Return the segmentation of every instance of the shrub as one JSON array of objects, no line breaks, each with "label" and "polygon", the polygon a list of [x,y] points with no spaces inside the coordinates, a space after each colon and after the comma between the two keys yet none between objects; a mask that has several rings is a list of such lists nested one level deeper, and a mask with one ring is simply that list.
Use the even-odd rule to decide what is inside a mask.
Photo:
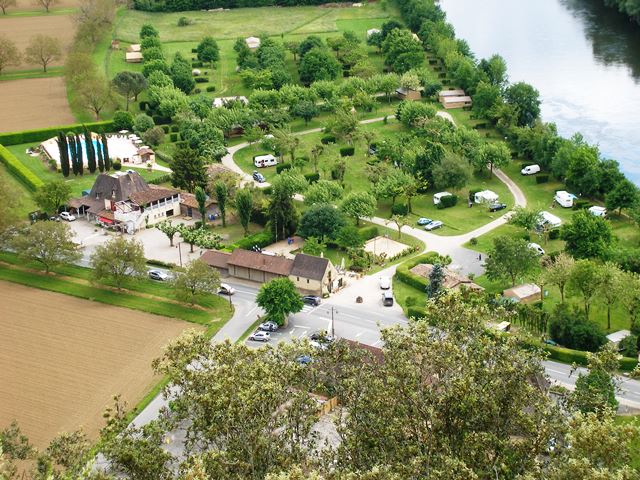
[{"label": "shrub", "polygon": [[575,200],[573,206],[573,210],[581,210],[589,208],[591,206],[588,200],[583,200],[577,199],[579,200]]},{"label": "shrub", "polygon": [[264,231],[246,237],[238,241],[235,243],[235,247],[247,250],[251,250],[254,246],[258,245],[258,248],[263,248],[273,243],[274,239],[270,231]]},{"label": "shrub", "polygon": [[199,94],[203,91],[199,88],[195,88],[193,92],[195,94]]},{"label": "shrub", "polygon": [[191,48],[191,53],[196,54],[197,54],[197,50],[198,49],[194,48],[192,50]]},{"label": "shrub", "polygon": [[164,133],[167,134],[170,132],[170,126],[168,125],[162,125],[162,127],[161,127]]},{"label": "shrub", "polygon": [[452,207],[456,205],[458,200],[458,196],[454,194],[446,196],[442,197],[441,196],[440,203],[437,204],[437,209],[443,209]]},{"label": "shrub", "polygon": [[121,170],[122,166],[120,161],[118,160],[114,160],[112,164],[113,169],[117,171]]},{"label": "shrub", "polygon": [[535,177],[536,179],[536,183],[539,184],[547,183],[549,180],[549,175],[539,175]]},{"label": "shrub", "polygon": [[175,133],[179,132],[179,126],[177,125],[172,125],[171,128],[171,132],[177,132]]},{"label": "shrub", "polygon": [[199,61],[195,61],[190,65],[195,68],[199,68],[203,67],[203,62]]},{"label": "shrub", "polygon": [[157,115],[156,115],[152,117],[156,125],[160,125],[169,124],[171,123],[171,118],[169,117],[165,117]]},{"label": "shrub", "polygon": [[329,144],[335,144],[336,142],[336,137],[332,135],[326,135],[321,138],[321,143],[326,145]]},{"label": "shrub", "polygon": [[280,164],[276,165],[276,173],[279,174],[283,171],[284,171],[288,170],[292,168],[292,165],[290,164]]},{"label": "shrub", "polygon": [[170,142],[176,142],[178,138],[178,134],[176,133],[171,133],[170,136]]},{"label": "shrub", "polygon": [[554,229],[549,231],[549,239],[552,240],[558,239],[560,236],[560,229]]},{"label": "shrub", "polygon": [[266,195],[271,195],[273,190],[271,185],[267,187],[263,188],[261,191]]},{"label": "shrub", "polygon": [[208,83],[209,81],[209,79],[205,77],[197,77],[194,79],[196,83]]},{"label": "shrub", "polygon": [[154,120],[149,116],[143,113],[142,113],[135,116],[134,127],[135,131],[140,134],[147,131],[155,126]]},{"label": "shrub", "polygon": [[192,21],[188,18],[183,16],[179,18],[177,24],[179,27],[188,26],[192,24]]},{"label": "shrub", "polygon": [[113,125],[113,121],[107,121],[53,127],[49,128],[34,130],[29,130],[5,133],[0,133],[0,144],[7,146],[26,143],[39,142],[55,137],[60,131],[78,133],[83,133],[85,127],[92,132],[101,133],[105,133],[114,131]]},{"label": "shrub", "polygon": [[142,138],[146,144],[153,145],[151,146],[156,146],[162,143],[165,134],[163,130],[160,126],[156,126],[146,131],[142,134]]},{"label": "shrub", "polygon": [[394,204],[391,209],[392,216],[393,215],[397,215],[404,216],[408,214],[408,206],[405,204]]},{"label": "shrub", "polygon": [[583,313],[575,309],[571,311],[567,305],[561,304],[554,309],[550,325],[550,333],[553,339],[567,348],[595,352],[607,342],[606,336],[600,326],[588,320],[584,317]]},{"label": "shrub", "polygon": [[426,312],[424,308],[415,306],[411,306],[407,308],[407,316],[410,318],[421,319],[426,317]]},{"label": "shrub", "polygon": [[469,241],[470,245],[474,246],[478,244],[478,239],[476,237],[472,237]]},{"label": "shrub", "polygon": [[6,165],[7,169],[19,179],[26,186],[31,190],[35,191],[44,184],[42,180],[38,177],[18,160],[11,152],[2,145],[0,145],[0,161]]},{"label": "shrub", "polygon": [[318,173],[307,173],[309,174],[304,174],[305,180],[306,178],[310,185],[311,184],[316,183],[320,178],[320,174]]},{"label": "shrub", "polygon": [[379,230],[377,226],[373,225],[370,226],[359,228],[359,232],[363,240],[366,241],[371,239],[379,235]]},{"label": "shrub", "polygon": [[212,92],[216,90],[216,89],[215,85],[210,85],[206,87],[206,91],[208,92]]},{"label": "shrub", "polygon": [[354,147],[341,147],[339,151],[341,156],[343,157],[352,156],[354,155],[355,149]]},{"label": "shrub", "polygon": [[115,111],[113,118],[113,126],[114,130],[118,131],[123,130],[132,130],[134,121],[133,115],[127,111]]},{"label": "shrub", "polygon": [[147,183],[158,185],[164,183],[170,182],[171,180],[171,174],[165,174],[167,175],[162,175],[153,179],[148,181]]}]

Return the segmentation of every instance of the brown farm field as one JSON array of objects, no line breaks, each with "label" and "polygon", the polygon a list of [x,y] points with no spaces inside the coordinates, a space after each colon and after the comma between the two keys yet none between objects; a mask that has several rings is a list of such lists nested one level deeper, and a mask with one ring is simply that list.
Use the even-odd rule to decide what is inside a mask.
[{"label": "brown farm field", "polygon": [[[43,7],[32,0],[16,0],[16,6],[11,8],[7,11],[10,13],[22,11],[40,11],[43,15],[47,15]],[[77,8],[81,2],[78,0],[56,0],[53,6],[49,7],[51,12],[62,9]]]},{"label": "brown farm field", "polygon": [[[13,41],[14,41],[19,50],[23,52],[32,37],[38,34],[41,34],[57,38],[61,41],[64,53],[71,43],[75,32],[75,26],[72,15],[49,15],[27,16],[8,16],[3,18],[0,14],[0,32]],[[37,68],[42,66],[35,64],[28,64],[24,63],[16,67],[7,68],[7,71],[16,70],[23,70],[27,68]],[[64,58],[54,62],[50,63],[49,66],[56,66],[64,64]]]},{"label": "brown farm field", "polygon": [[75,119],[68,104],[64,77],[50,77],[46,78],[12,80],[0,82],[0,132],[4,132],[35,129],[75,123]]},{"label": "brown farm field", "polygon": [[81,426],[93,440],[103,425],[102,412],[111,402],[112,396],[120,393],[132,408],[159,379],[152,374],[151,361],[161,354],[163,346],[186,329],[194,326],[180,321],[5,282],[0,282],[0,430],[15,419],[37,447],[44,447],[57,433],[74,431]]}]

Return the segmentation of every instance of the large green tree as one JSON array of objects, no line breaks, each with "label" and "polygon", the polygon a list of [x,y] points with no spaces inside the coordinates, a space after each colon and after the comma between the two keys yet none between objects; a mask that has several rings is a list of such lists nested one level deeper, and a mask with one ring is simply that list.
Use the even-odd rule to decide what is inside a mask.
[{"label": "large green tree", "polygon": [[587,319],[589,318],[591,304],[594,298],[601,289],[601,281],[602,277],[600,265],[593,260],[585,259],[577,260],[571,271],[571,275],[569,281],[568,286],[571,292],[581,295],[584,308],[584,313]]},{"label": "large green tree", "polygon": [[212,37],[208,36],[204,37],[197,47],[196,50],[198,60],[210,64],[211,68],[213,68],[213,64],[218,61],[220,57],[219,52],[219,48],[217,42]]},{"label": "large green tree", "polygon": [[340,64],[333,54],[325,48],[314,48],[303,56],[300,62],[299,69],[300,81],[308,85],[315,81],[324,80],[333,80],[337,78],[341,70]]},{"label": "large green tree", "polygon": [[359,225],[360,218],[367,218],[374,215],[377,204],[375,197],[367,192],[352,192],[346,196],[340,205],[340,209],[345,215],[354,219],[357,225]]},{"label": "large green tree", "polygon": [[[17,66],[20,64],[21,56],[16,44],[11,40],[3,35],[0,35],[0,76],[6,67]],[[3,7],[0,1],[0,7],[2,7],[4,13],[5,6]],[[3,0],[6,1],[13,1],[15,5],[15,0]]]},{"label": "large green tree", "polygon": [[538,263],[536,253],[530,248],[525,240],[515,237],[501,236],[494,239],[494,243],[493,247],[489,252],[488,258],[485,264],[487,276],[491,279],[501,280],[502,279],[508,279],[513,287],[517,280],[531,273],[536,267]]},{"label": "large green tree", "polygon": [[495,143],[485,143],[481,145],[476,156],[472,160],[477,170],[481,172],[484,168],[488,168],[492,177],[494,168],[502,168],[508,165],[511,159],[511,153],[508,147],[502,142]]},{"label": "large green tree", "polygon": [[605,201],[606,208],[611,211],[618,210],[618,215],[621,215],[623,209],[632,209],[640,200],[640,193],[637,186],[627,179],[623,179],[616,184],[613,189],[606,194]]},{"label": "large green tree", "polygon": [[253,198],[253,192],[247,188],[239,189],[235,196],[235,209],[244,231],[245,237],[249,232],[249,225],[251,218],[254,203]]},{"label": "large green tree", "polygon": [[312,206],[305,211],[301,218],[298,228],[297,233],[306,238],[313,237],[320,239],[321,241],[334,240],[339,230],[345,225],[345,221],[341,212],[332,206],[327,204],[317,204]]},{"label": "large green tree", "polygon": [[178,149],[173,156],[171,163],[172,174],[171,175],[171,182],[173,186],[184,189],[193,194],[197,186],[206,187],[207,179],[204,160],[197,152],[189,147]]},{"label": "large green tree", "polygon": [[517,126],[527,126],[531,127],[540,116],[540,105],[539,92],[532,86],[524,82],[518,82],[510,86],[505,90],[504,97],[506,102],[516,108],[517,116]]},{"label": "large green tree", "polygon": [[194,260],[188,264],[186,268],[178,272],[175,278],[172,282],[176,297],[178,300],[194,304],[199,297],[209,294],[213,294],[217,293],[220,283],[220,275],[217,269],[211,267],[201,260]]},{"label": "large green tree", "polygon": [[288,278],[276,278],[262,285],[256,298],[256,302],[265,312],[268,319],[275,322],[279,325],[285,325],[290,314],[298,312],[302,310],[303,304],[300,295],[292,281]]},{"label": "large green tree", "polygon": [[9,246],[22,258],[28,262],[36,262],[42,265],[48,274],[53,267],[62,264],[71,263],[79,259],[81,255],[77,244],[73,242],[73,233],[65,223],[53,222],[37,222],[18,231],[9,241]]},{"label": "large green tree", "polygon": [[181,231],[182,225],[178,224],[173,224],[171,220],[166,220],[155,225],[156,230],[157,229],[166,235],[170,242],[170,247],[174,247],[174,239],[175,235]]},{"label": "large green tree", "polygon": [[146,260],[142,244],[134,239],[128,240],[122,236],[118,236],[96,248],[90,259],[90,264],[93,271],[93,278],[100,282],[113,283],[119,290],[127,279],[133,280],[143,278],[147,273]]},{"label": "large green tree", "polygon": [[613,241],[613,236],[611,227],[607,220],[603,218],[595,216],[584,210],[573,215],[571,222],[562,226],[561,231],[561,237],[565,242],[565,248],[567,252],[575,258],[604,258],[608,253]]},{"label": "large green tree", "polygon": [[63,180],[55,180],[45,184],[38,189],[34,196],[35,201],[42,210],[52,215],[57,214],[62,206],[64,206],[69,200],[71,196],[71,186]]},{"label": "large green tree", "polygon": [[137,98],[140,93],[147,88],[147,80],[140,72],[123,71],[116,74],[112,81],[112,84],[114,88],[119,94],[125,98],[126,104],[126,110],[128,111],[130,99],[137,101]]},{"label": "large green tree", "polygon": [[218,211],[219,209],[222,220],[222,226],[226,228],[226,209],[227,203],[229,199],[229,191],[227,185],[224,181],[218,181],[214,183],[214,192],[216,196]]}]

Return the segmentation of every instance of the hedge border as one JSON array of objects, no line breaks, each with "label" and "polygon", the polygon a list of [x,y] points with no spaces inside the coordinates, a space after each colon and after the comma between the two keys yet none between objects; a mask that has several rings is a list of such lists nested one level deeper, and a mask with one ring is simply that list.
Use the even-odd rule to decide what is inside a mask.
[{"label": "hedge border", "polygon": [[21,181],[28,188],[32,191],[35,191],[44,184],[42,180],[30,170],[11,153],[7,148],[0,144],[0,161],[6,165],[7,169]]},{"label": "hedge border", "polygon": [[399,265],[396,269],[395,278],[405,284],[422,291],[425,291],[430,281],[426,278],[414,274],[409,270],[419,264],[425,263],[429,263],[433,264],[436,259],[444,260],[442,264],[447,265],[451,263],[451,259],[448,257],[443,257],[436,252],[432,251],[415,257]]},{"label": "hedge border", "polygon": [[97,133],[107,133],[113,131],[113,120],[80,124],[66,125],[34,130],[28,130],[4,133],[0,133],[0,145],[8,146],[26,143],[43,141],[56,136],[60,131],[67,132],[82,133],[85,127],[91,131]]}]

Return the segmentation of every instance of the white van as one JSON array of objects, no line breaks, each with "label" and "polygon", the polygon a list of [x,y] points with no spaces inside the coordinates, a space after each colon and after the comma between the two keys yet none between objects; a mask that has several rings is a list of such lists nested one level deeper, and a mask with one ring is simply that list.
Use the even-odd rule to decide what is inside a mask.
[{"label": "white van", "polygon": [[605,207],[597,206],[593,206],[588,209],[588,210],[591,215],[598,217],[606,217],[607,212]]},{"label": "white van", "polygon": [[535,243],[531,242],[533,243],[528,243],[528,248],[535,251],[536,254],[540,256],[545,255],[545,251],[539,244]]},{"label": "white van", "polygon": [[573,207],[575,195],[571,194],[566,191],[556,191],[554,198],[555,202],[556,202],[561,206],[565,208],[569,208]]},{"label": "white van", "polygon": [[445,192],[447,191],[443,192],[440,192],[433,195],[433,201],[434,205],[436,205],[440,204],[442,198],[448,196],[449,196],[453,195],[449,192]]},{"label": "white van", "polygon": [[255,167],[260,168],[269,167],[277,165],[277,160],[275,156],[271,154],[267,154],[265,155],[259,155],[254,157],[254,163]]},{"label": "white van", "polygon": [[533,175],[540,172],[541,170],[540,166],[536,164],[535,164],[524,167],[521,171],[521,175]]},{"label": "white van", "polygon": [[380,277],[379,282],[380,289],[385,290],[386,290],[390,289],[391,285],[391,280],[389,277],[383,276],[385,277]]}]

